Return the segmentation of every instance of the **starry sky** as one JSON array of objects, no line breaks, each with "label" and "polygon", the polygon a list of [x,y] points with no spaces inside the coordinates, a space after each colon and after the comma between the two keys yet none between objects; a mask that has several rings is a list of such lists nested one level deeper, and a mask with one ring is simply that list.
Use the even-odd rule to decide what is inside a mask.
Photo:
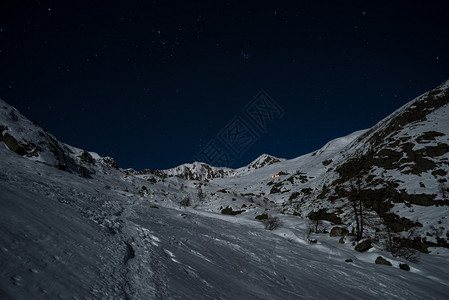
[{"label": "starry sky", "polygon": [[[231,158],[226,165],[233,167],[243,166],[264,152],[288,159],[316,150],[330,140],[373,125],[413,98],[449,79],[449,1],[136,1],[0,1],[0,97],[46,128],[63,142],[116,159],[121,167],[164,169],[196,160],[211,150]],[[279,110],[265,110],[265,122],[263,128],[256,126],[244,109],[255,105],[260,91],[265,91],[269,105]],[[225,132],[235,129],[236,119],[250,134],[239,139],[239,151],[226,144]],[[213,164],[223,164],[214,159]]]}]

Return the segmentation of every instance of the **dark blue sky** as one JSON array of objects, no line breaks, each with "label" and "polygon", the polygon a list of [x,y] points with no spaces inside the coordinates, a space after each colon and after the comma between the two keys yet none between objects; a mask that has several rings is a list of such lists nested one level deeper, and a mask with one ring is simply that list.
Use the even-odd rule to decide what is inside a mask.
[{"label": "dark blue sky", "polygon": [[116,158],[121,167],[161,169],[192,161],[210,141],[216,141],[219,134],[237,116],[242,116],[242,110],[260,90],[265,90],[285,112],[282,118],[269,120],[265,132],[254,130],[258,138],[237,156],[219,144],[220,150],[234,156],[233,166],[242,166],[263,153],[290,158],[315,150],[331,139],[370,127],[405,103],[449,78],[449,3],[445,1],[366,1],[206,1],[202,4],[166,1],[2,1],[0,8],[0,97],[40,124],[66,143]]}]

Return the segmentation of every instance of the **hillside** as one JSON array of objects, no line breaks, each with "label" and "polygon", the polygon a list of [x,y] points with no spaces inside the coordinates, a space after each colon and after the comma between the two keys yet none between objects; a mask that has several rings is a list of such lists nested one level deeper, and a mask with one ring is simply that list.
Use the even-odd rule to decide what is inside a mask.
[{"label": "hillside", "polygon": [[[447,180],[449,169],[449,80],[435,89],[416,98],[371,128],[330,141],[319,150],[288,160],[264,154],[248,165],[238,169],[219,168],[196,162],[165,170],[137,170],[119,168],[114,159],[64,144],[0,99],[0,263],[0,299],[88,298],[113,299],[234,299],[238,298],[267,299],[379,298],[386,299],[446,299],[449,295],[449,256],[448,231],[449,193]],[[379,255],[390,262],[392,266],[377,264]],[[360,245],[369,245],[360,252]]]}]

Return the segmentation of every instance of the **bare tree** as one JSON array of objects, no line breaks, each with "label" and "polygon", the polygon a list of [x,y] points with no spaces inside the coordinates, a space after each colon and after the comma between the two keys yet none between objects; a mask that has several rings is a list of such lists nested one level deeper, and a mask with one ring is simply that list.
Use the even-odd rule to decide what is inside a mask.
[{"label": "bare tree", "polygon": [[[383,227],[385,227],[385,231],[380,232],[386,250],[391,253],[395,257],[400,257],[412,262],[418,262],[419,256],[419,251],[413,248],[405,247],[401,241],[401,236],[394,232],[391,227],[391,223],[386,220],[383,220]],[[413,240],[417,236],[415,228],[412,228],[408,233],[406,239]]]},{"label": "bare tree", "polygon": [[445,182],[444,181],[440,179],[439,182],[439,191],[441,194],[443,199],[444,199],[448,198],[448,194]]},{"label": "bare tree", "polygon": [[318,233],[322,232],[322,227],[324,224],[322,220],[310,220],[308,224],[308,228],[309,234],[312,233]]},{"label": "bare tree", "polygon": [[350,189],[348,194],[348,198],[356,224],[356,240],[360,240],[363,236],[364,226],[364,208],[361,195],[360,181],[358,181],[355,184],[352,180],[350,184]]},{"label": "bare tree", "polygon": [[278,228],[281,226],[281,222],[279,218],[274,216],[268,216],[268,218],[262,220],[265,226],[265,229],[269,230],[273,230]]}]

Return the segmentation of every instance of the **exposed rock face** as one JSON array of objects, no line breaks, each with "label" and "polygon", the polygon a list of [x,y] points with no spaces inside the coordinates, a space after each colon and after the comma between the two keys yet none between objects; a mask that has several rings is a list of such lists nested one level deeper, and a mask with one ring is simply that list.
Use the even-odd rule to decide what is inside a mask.
[{"label": "exposed rock face", "polygon": [[309,213],[308,218],[311,220],[326,220],[331,222],[335,224],[343,224],[341,218],[336,215],[335,213],[331,213],[329,212],[325,209],[321,209],[316,212],[313,211]]},{"label": "exposed rock face", "polygon": [[189,180],[193,180],[202,181],[211,180],[215,178],[222,178],[234,174],[234,170],[226,168],[219,168],[210,166],[204,163],[195,162],[191,164],[184,164],[171,169],[165,170],[161,170],[149,171],[155,175],[163,178],[172,177],[177,177]]},{"label": "exposed rock face", "polygon": [[7,132],[3,135],[2,140],[9,149],[14,152],[20,155],[24,155],[27,153],[25,148],[12,136]]},{"label": "exposed rock face", "polygon": [[87,177],[95,172],[90,166],[95,163],[95,159],[87,152],[62,143],[45,130],[37,126],[37,122],[32,122],[19,113],[16,109],[0,99],[0,142],[4,143],[6,147],[17,154],[47,165],[55,167],[61,170]]},{"label": "exposed rock face", "polygon": [[[332,169],[328,171],[329,176],[317,198],[333,203],[350,199],[362,199],[363,208],[381,218],[382,225],[377,229],[384,230],[386,225],[391,233],[401,237],[398,241],[420,251],[425,251],[431,239],[431,243],[443,245],[449,236],[447,226],[439,226],[443,231],[438,240],[431,238],[424,240],[426,224],[421,223],[419,216],[402,215],[398,211],[405,206],[413,213],[417,206],[421,210],[428,207],[429,212],[436,206],[449,206],[446,196],[445,182],[449,173],[449,124],[447,116],[449,112],[449,80],[437,88],[413,100],[360,136],[342,151],[339,159],[333,159]],[[327,210],[337,212],[336,216],[346,220],[337,209],[327,208]],[[309,217],[316,218],[318,213],[314,211]],[[417,237],[421,243],[415,242]]]},{"label": "exposed rock face", "polygon": [[153,174],[163,178],[172,177],[177,177],[189,180],[195,180],[199,181],[212,180],[216,178],[223,178],[240,174],[244,174],[248,172],[282,161],[283,160],[266,154],[263,154],[247,166],[237,169],[232,169],[228,168],[211,166],[205,163],[197,162],[189,164],[184,164],[171,169],[150,171]]},{"label": "exposed rock face", "polygon": [[222,215],[223,214],[230,215],[237,215],[242,213],[246,211],[244,210],[240,210],[234,211],[231,206],[230,208],[229,206],[221,210]]},{"label": "exposed rock face", "polygon": [[106,167],[110,169],[114,169],[118,170],[119,168],[119,166],[115,159],[111,157],[104,157],[99,160],[106,166]]},{"label": "exposed rock face", "polygon": [[445,87],[441,86],[417,99],[407,107],[400,110],[358,138],[353,147],[364,144],[364,150],[337,167],[337,171],[340,176],[339,182],[347,181],[362,174],[367,174],[375,168],[393,169],[397,169],[406,174],[412,173],[418,175],[434,168],[441,163],[436,159],[449,152],[449,147],[447,143],[440,142],[441,138],[447,135],[447,132],[427,131],[421,134],[416,138],[412,138],[413,132],[418,130],[415,124],[419,122],[426,122],[429,114],[449,103],[449,90]]},{"label": "exposed rock face", "polygon": [[78,156],[80,159],[81,160],[86,163],[90,165],[91,165],[95,164],[95,160],[93,158],[87,151],[83,151],[81,155]]},{"label": "exposed rock face", "polygon": [[262,155],[252,162],[245,168],[250,169],[257,169],[282,161],[282,160],[276,157],[266,154],[262,154]]}]

